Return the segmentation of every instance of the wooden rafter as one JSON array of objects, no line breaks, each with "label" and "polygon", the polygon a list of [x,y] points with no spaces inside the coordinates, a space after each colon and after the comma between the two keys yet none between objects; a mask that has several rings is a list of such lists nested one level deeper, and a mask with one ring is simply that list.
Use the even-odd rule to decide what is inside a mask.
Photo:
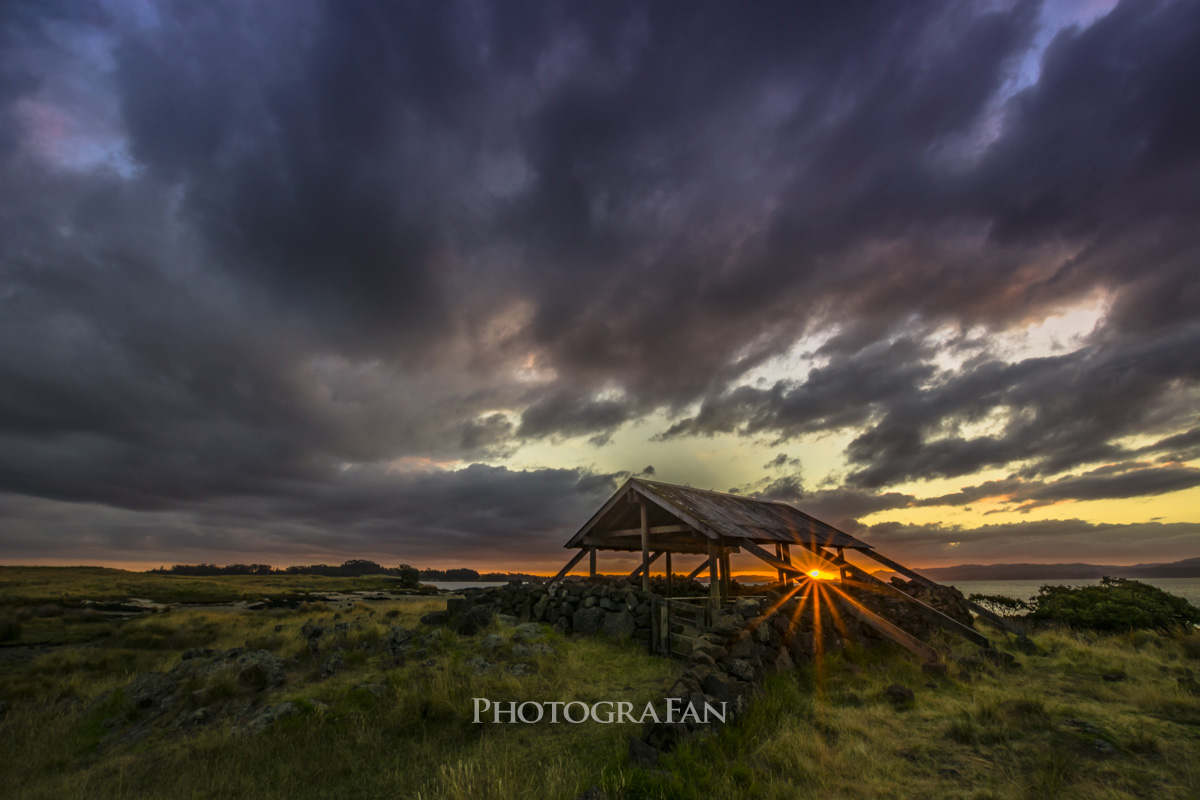
[{"label": "wooden rafter", "polygon": [[[810,549],[809,552],[832,570],[839,571],[844,568],[854,570],[862,583],[873,584],[883,588],[887,593],[905,600],[918,606],[938,623],[974,643],[984,647],[990,647],[990,641],[977,631],[951,618],[940,611],[860,570],[845,560],[827,556],[825,553]],[[772,556],[766,551],[752,544],[743,544],[744,549],[779,570],[795,575],[805,575],[805,572]]]},{"label": "wooden rafter", "polygon": [[[873,551],[866,551],[864,554],[882,564],[928,588],[941,588],[939,584],[892,560]],[[1002,628],[1021,637],[1025,637],[1025,632],[1021,627],[985,608],[968,600],[967,603],[971,610],[988,619]]]}]

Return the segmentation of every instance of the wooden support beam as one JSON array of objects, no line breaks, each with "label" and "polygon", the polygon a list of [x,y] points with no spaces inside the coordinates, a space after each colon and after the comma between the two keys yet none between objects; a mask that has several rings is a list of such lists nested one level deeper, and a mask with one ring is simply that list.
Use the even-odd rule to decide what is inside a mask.
[{"label": "wooden support beam", "polygon": [[708,544],[708,561],[710,584],[710,609],[714,616],[720,607],[720,584],[718,572],[718,556],[716,543],[710,540]]},{"label": "wooden support beam", "polygon": [[[981,633],[947,616],[940,611],[855,567],[843,558],[829,557],[817,547],[810,551],[824,563],[839,571],[845,569],[861,582],[882,587],[886,592],[916,605],[936,622],[974,643],[983,647],[990,647],[990,641]],[[786,565],[774,558],[766,551],[751,543],[746,543],[742,546],[748,552],[758,557],[769,564],[792,574],[804,575],[805,573],[792,565]]]},{"label": "wooden support beam", "polygon": [[[775,546],[775,556],[781,561],[783,561],[783,544],[777,542]],[[777,570],[777,580],[780,585],[784,584],[786,576],[783,570]]]},{"label": "wooden support beam", "polygon": [[[781,544],[782,552],[782,559],[785,563],[790,564],[792,563],[790,555],[790,546],[786,543]],[[786,573],[785,574],[785,585],[788,589],[793,585],[792,576]]]},{"label": "wooden support beam", "polygon": [[686,576],[685,580],[693,580],[710,565],[706,559],[700,563],[693,571]]},{"label": "wooden support beam", "polygon": [[741,546],[749,553],[757,557],[779,571],[789,575],[800,576],[806,576],[806,573],[792,564],[776,558],[763,548],[752,542],[748,541],[744,541]]},{"label": "wooden support beam", "polygon": [[[661,535],[657,536],[652,534],[650,538],[650,549],[670,550],[677,554],[686,554],[707,555],[707,541],[699,538],[691,539],[685,539],[678,535]],[[605,550],[635,552],[640,552],[641,548],[640,537],[630,537],[610,538],[589,536],[578,546],[587,547],[595,547],[599,550]]]},{"label": "wooden support beam", "polygon": [[648,520],[648,509],[644,498],[639,498],[641,530],[642,560],[642,590],[648,593],[650,589],[649,580],[650,554],[649,547],[649,538],[650,534]]},{"label": "wooden support beam", "polygon": [[666,594],[669,598],[672,594],[673,577],[672,570],[672,553],[668,550],[665,554],[666,588]]},{"label": "wooden support beam", "polygon": [[939,662],[939,656],[936,650],[929,645],[876,614],[836,592],[830,592],[839,602],[844,609],[889,638],[929,662]]},{"label": "wooden support beam", "polygon": [[[873,550],[862,550],[863,554],[925,586],[937,589],[944,588],[939,584],[886,557],[881,555]],[[1020,637],[1026,637],[1024,629],[1012,622],[979,605],[968,600],[967,603],[971,610],[991,621],[1000,627]]]},{"label": "wooden support beam", "polygon": [[562,580],[570,571],[589,551],[585,548],[581,548],[577,554],[571,559],[567,563],[551,580],[547,586],[553,586]]},{"label": "wooden support beam", "polygon": [[[629,576],[629,580],[634,580],[643,575],[643,572],[645,565],[639,565]],[[648,559],[648,563],[652,565],[656,561],[663,555],[663,551],[657,551]]]},{"label": "wooden support beam", "polygon": [[595,578],[597,574],[597,549],[594,547],[589,547],[589,577]]},{"label": "wooden support beam", "polygon": [[950,617],[939,610],[912,596],[889,583],[885,582],[862,570],[845,560],[841,555],[832,560],[843,574],[859,582],[879,586],[882,590],[917,606],[936,623],[967,640],[982,647],[991,647],[991,641],[977,630]]}]

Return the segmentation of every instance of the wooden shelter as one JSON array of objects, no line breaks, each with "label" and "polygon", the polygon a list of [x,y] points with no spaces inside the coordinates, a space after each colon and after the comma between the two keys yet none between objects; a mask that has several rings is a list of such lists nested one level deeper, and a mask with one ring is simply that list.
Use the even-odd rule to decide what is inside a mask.
[{"label": "wooden shelter", "polygon": [[[855,551],[931,589],[943,587],[875,551],[871,545],[805,513],[788,504],[658,482],[631,477],[564,546],[579,550],[550,583],[557,583],[586,556],[590,558],[589,575],[596,576],[598,551],[641,552],[641,564],[629,577],[641,579],[643,591],[649,591],[652,564],[665,555],[664,569],[669,583],[674,570],[672,555],[699,555],[705,557],[687,578],[708,571],[711,605],[714,609],[730,596],[730,555],[741,551],[753,555],[778,572],[779,582],[786,585],[796,578],[807,578],[813,567],[838,574],[841,580],[865,584],[915,603],[945,627],[985,647],[989,641],[978,632],[849,563],[844,556],[847,550]],[[913,650],[925,654],[929,647],[861,607],[851,609],[859,618]],[[1024,634],[1008,621],[971,602],[971,609],[1014,633]]]}]

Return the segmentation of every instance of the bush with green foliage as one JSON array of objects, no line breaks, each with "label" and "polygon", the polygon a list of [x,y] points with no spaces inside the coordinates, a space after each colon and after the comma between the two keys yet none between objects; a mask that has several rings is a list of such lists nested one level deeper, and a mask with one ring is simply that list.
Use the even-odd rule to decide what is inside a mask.
[{"label": "bush with green foliage", "polygon": [[1032,619],[1059,622],[1075,627],[1103,631],[1126,631],[1138,629],[1153,629],[1164,630],[1188,628],[1200,622],[1200,609],[1185,600],[1153,586],[1131,579],[1103,577],[1099,585],[1078,587],[1043,586],[1032,602],[1033,610],[1028,616]]},{"label": "bush with green foliage", "polygon": [[1004,616],[1014,616],[1021,612],[1028,612],[1031,607],[1026,601],[1001,595],[992,595],[973,593],[966,599],[986,608],[994,613]]}]

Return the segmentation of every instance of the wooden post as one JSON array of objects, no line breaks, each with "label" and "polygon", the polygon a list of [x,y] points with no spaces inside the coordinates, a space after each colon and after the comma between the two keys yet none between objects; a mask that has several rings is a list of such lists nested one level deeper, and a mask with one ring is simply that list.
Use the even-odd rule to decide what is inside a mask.
[{"label": "wooden post", "polygon": [[708,558],[710,585],[710,609],[714,615],[719,609],[720,605],[720,581],[718,573],[718,556],[716,544],[711,540],[708,543]]},{"label": "wooden post", "polygon": [[[781,545],[782,551],[781,560],[788,564],[791,564],[790,551],[790,545],[785,543]],[[785,587],[790,588],[795,584],[791,574],[785,572]]]},{"label": "wooden post", "polygon": [[597,574],[597,551],[596,547],[592,547],[590,550],[589,577],[595,578]]},{"label": "wooden post", "polygon": [[672,593],[673,578],[672,575],[672,554],[670,550],[668,550],[665,555],[666,559],[665,563],[666,577],[666,596],[670,597]]},{"label": "wooden post", "polygon": [[[783,555],[783,543],[776,543],[775,548],[777,557],[782,561],[784,560]],[[786,577],[783,570],[777,570],[777,579],[780,584],[784,584]]]},{"label": "wooden post", "polygon": [[[839,566],[839,579],[841,582],[845,582],[847,578],[847,569],[843,566]],[[839,564],[845,561],[844,552],[844,547],[837,547],[836,550]]]},{"label": "wooden post", "polygon": [[729,556],[727,549],[722,548],[721,556],[722,576],[722,599],[727,600],[731,597],[732,591],[732,581]]},{"label": "wooden post", "polygon": [[640,498],[641,545],[642,545],[643,564],[642,579],[642,590],[649,593],[650,587],[650,564],[649,541],[648,509],[644,498]]}]

